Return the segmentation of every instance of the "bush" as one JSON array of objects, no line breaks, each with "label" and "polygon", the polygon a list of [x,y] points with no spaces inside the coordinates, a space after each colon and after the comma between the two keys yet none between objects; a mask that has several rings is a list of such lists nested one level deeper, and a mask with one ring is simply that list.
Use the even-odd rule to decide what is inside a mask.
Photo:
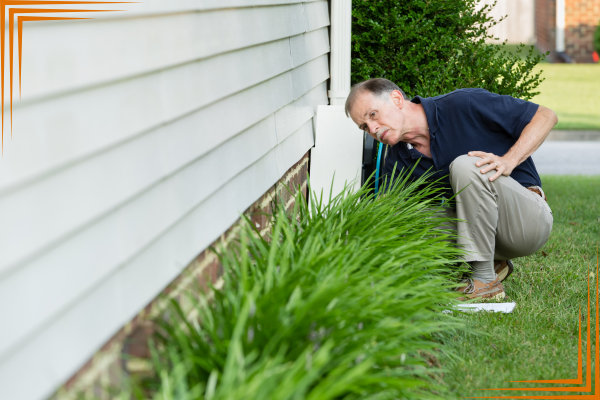
[{"label": "bush", "polygon": [[440,312],[455,301],[456,295],[451,290],[449,263],[457,256],[457,250],[445,240],[449,235],[436,228],[446,221],[439,215],[439,201],[425,198],[439,191],[430,185],[417,192],[422,179],[412,183],[405,181],[391,189],[391,195],[375,199],[363,189],[356,193],[346,191],[325,207],[312,199],[309,208],[300,194],[291,216],[280,206],[274,219],[271,240],[262,239],[249,221],[243,226],[239,242],[220,252],[224,273],[224,287],[199,298],[191,296],[193,318],[174,301],[169,317],[162,321],[154,358],[157,373],[142,393],[156,400],[213,399],[290,399],[417,399],[440,398],[433,389],[440,389],[430,375],[435,372],[434,350],[443,346],[433,340],[436,334],[459,329],[456,318]]},{"label": "bush", "polygon": [[414,0],[358,0],[353,2],[352,43],[352,79],[353,83],[376,77],[386,78],[396,83],[410,96],[419,95],[425,97],[440,95],[459,88],[478,87],[500,94],[512,96],[528,100],[538,93],[533,91],[541,82],[540,73],[534,74],[532,69],[546,56],[533,56],[533,46],[529,50],[527,56],[521,59],[520,53],[524,51],[524,45],[519,46],[515,54],[503,51],[504,44],[486,44],[484,39],[493,37],[486,30],[500,21],[495,21],[487,15],[492,6],[484,6],[478,9],[480,0],[452,0],[436,1]]},{"label": "bush", "polygon": [[600,20],[599,23],[594,33],[594,37],[593,41],[594,47],[597,53],[600,55]]}]

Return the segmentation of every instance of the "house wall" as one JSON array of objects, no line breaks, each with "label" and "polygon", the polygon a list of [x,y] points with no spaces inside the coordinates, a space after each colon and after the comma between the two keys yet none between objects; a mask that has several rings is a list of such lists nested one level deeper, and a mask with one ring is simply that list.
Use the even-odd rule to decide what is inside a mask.
[{"label": "house wall", "polygon": [[[506,41],[510,44],[531,44],[535,42],[534,27],[534,4],[535,0],[503,0],[497,2],[490,14],[496,21],[507,15],[505,20],[490,28],[489,33],[498,38],[500,43]],[[491,5],[496,1],[494,0],[485,0],[483,3]]]},{"label": "house wall", "polygon": [[[156,329],[155,321],[170,312],[169,301],[176,300],[191,320],[196,311],[186,299],[189,294],[194,294],[211,284],[218,289],[224,284],[222,277],[223,268],[217,255],[210,249],[206,249],[195,258],[176,279],[165,288],[160,295],[143,308],[140,312],[105,343],[74,375],[51,396],[51,400],[78,400],[82,399],[113,400],[110,394],[116,388],[117,392],[128,383],[125,381],[131,377],[138,378],[152,373],[151,352],[147,343]],[[274,185],[250,207],[246,211],[244,215],[264,237],[270,232],[271,226],[267,216],[274,212],[273,205],[283,203],[289,212],[295,207],[296,194],[301,191],[305,199],[307,195],[307,177],[309,162],[308,152]],[[239,238],[240,225],[244,222],[240,219],[210,245],[211,249],[222,249],[232,241]]]},{"label": "house wall", "polygon": [[[600,0],[565,0],[565,52],[575,63],[586,63],[593,62],[592,55],[594,51],[593,44],[593,34],[600,21]],[[554,52],[556,48],[556,0],[535,0],[535,27],[536,43],[541,50]],[[557,60],[554,54],[551,54],[551,59]]]},{"label": "house wall", "polygon": [[565,51],[575,62],[582,63],[588,63],[593,62],[592,54],[595,50],[593,44],[593,38],[594,32],[600,21],[600,0],[565,0]]},{"label": "house wall", "polygon": [[556,50],[556,0],[535,0],[535,30],[536,44],[542,52],[550,51],[552,52]]},{"label": "house wall", "polygon": [[10,137],[10,115],[5,113],[4,151],[0,166],[0,321],[0,399],[45,399],[89,361],[92,356],[160,294],[197,256],[235,223],[241,213],[258,200],[297,163],[314,143],[313,120],[317,104],[327,104],[328,54],[328,1],[260,0],[149,0],[126,8],[130,11],[99,16],[94,21],[62,21],[25,24],[22,101],[14,103],[12,141]]}]

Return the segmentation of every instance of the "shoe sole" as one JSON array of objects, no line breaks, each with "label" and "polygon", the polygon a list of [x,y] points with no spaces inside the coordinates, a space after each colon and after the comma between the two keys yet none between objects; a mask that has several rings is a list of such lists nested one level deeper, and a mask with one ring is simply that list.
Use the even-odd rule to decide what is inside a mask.
[{"label": "shoe sole", "polygon": [[482,300],[480,301],[487,300],[502,300],[504,299],[506,295],[504,291],[500,291],[500,292],[494,295],[489,295],[490,293],[484,295],[472,297],[462,297],[458,298],[459,301],[478,300]]},{"label": "shoe sole", "polygon": [[514,267],[511,260],[507,260],[507,266],[498,272],[497,273],[500,282],[502,282],[508,278],[512,273],[514,269]]},{"label": "shoe sole", "polygon": [[485,299],[496,300],[500,300],[504,299],[506,294],[504,293],[506,292],[502,291],[501,292],[491,297]]},{"label": "shoe sole", "polygon": [[458,298],[459,301],[476,300],[478,299],[483,300],[500,300],[504,299],[506,295],[503,286],[500,285],[489,291],[481,293],[472,297],[468,295],[466,297],[462,297]]},{"label": "shoe sole", "polygon": [[473,298],[477,298],[497,300],[503,299],[505,297],[505,293],[502,286],[497,286],[492,290],[482,293],[481,293]]}]

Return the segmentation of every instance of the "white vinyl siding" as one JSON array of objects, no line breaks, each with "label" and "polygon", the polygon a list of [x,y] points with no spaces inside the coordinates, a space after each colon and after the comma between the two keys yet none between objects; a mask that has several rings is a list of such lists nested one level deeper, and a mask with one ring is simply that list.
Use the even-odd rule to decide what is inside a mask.
[{"label": "white vinyl siding", "polygon": [[313,119],[317,105],[327,104],[328,54],[328,1],[155,0],[124,13],[106,14],[96,20],[31,24],[24,28],[23,102],[18,102],[18,85],[15,94],[13,140],[10,136],[9,114],[5,113],[5,146],[0,172],[0,399],[45,399],[187,266],[196,256],[238,219],[239,215],[273,185],[314,144]]}]

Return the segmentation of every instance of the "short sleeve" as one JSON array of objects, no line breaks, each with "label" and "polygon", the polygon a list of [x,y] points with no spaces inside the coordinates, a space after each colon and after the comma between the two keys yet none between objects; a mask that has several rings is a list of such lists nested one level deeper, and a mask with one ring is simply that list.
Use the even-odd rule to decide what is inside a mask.
[{"label": "short sleeve", "polygon": [[521,133],[526,125],[529,124],[539,107],[537,104],[512,97],[513,96],[495,94],[483,89],[475,89],[470,91],[469,101],[469,105],[473,118],[477,120],[494,131],[503,131],[507,133],[516,140],[520,137]]}]

